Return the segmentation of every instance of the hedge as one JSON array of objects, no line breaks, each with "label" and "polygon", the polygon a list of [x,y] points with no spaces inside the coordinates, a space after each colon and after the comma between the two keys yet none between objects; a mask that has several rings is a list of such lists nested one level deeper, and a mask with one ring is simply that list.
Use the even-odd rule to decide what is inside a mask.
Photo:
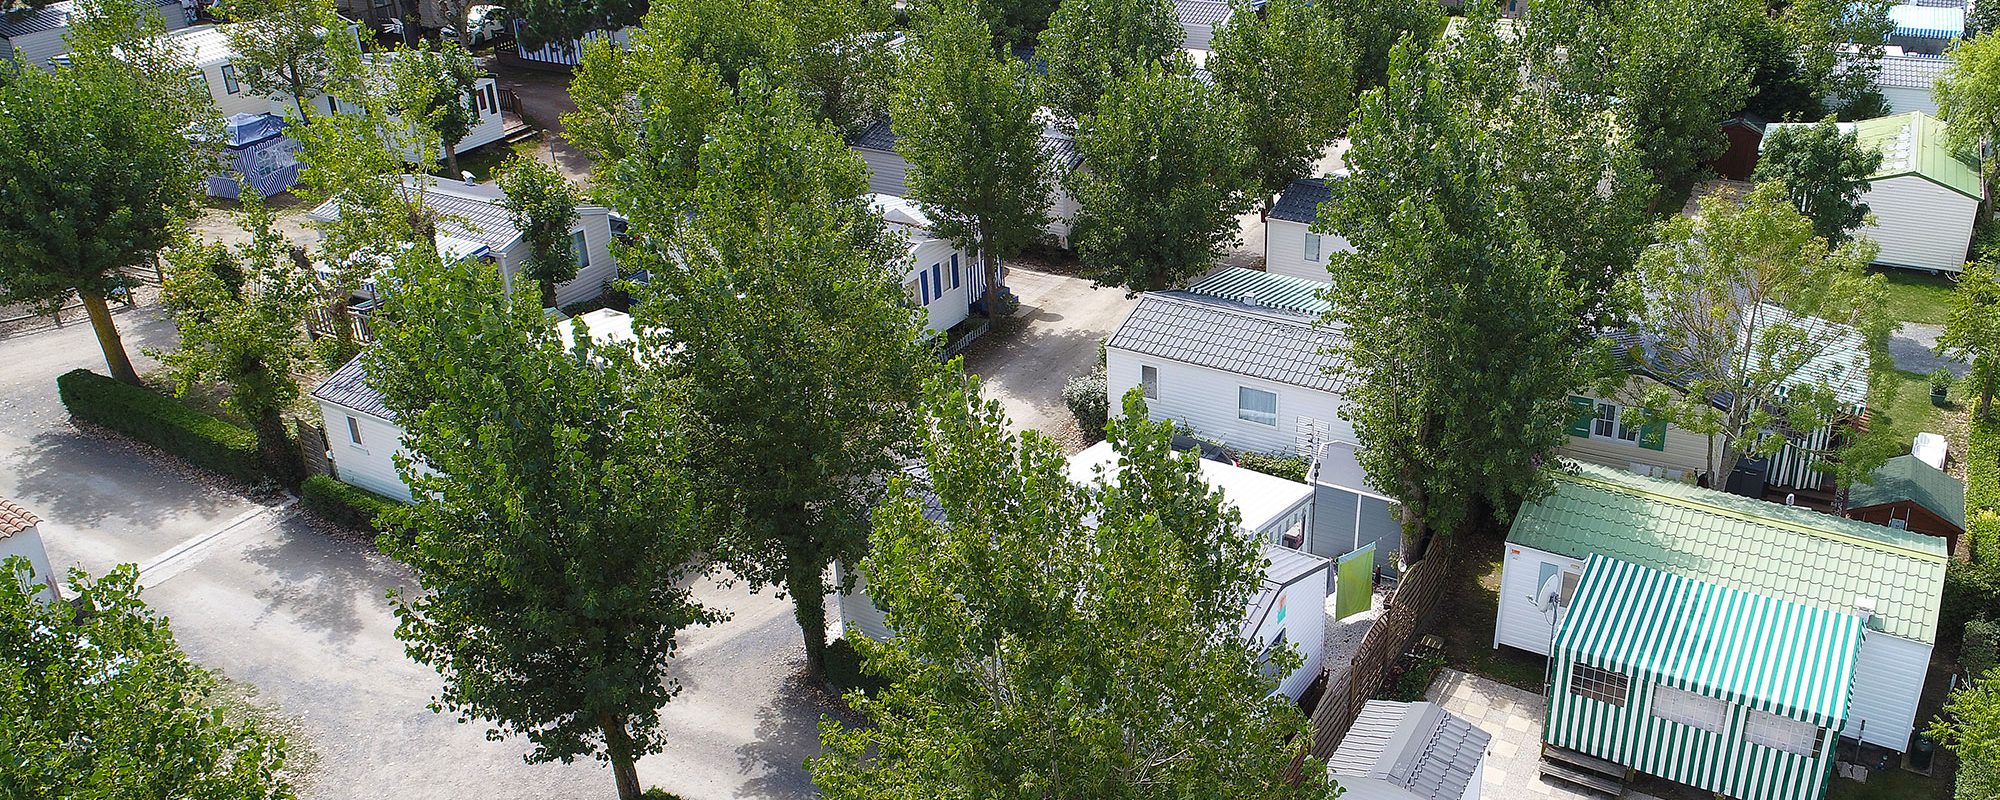
[{"label": "hedge", "polygon": [[1973,559],[2000,567],[2000,421],[1975,419],[1971,425],[1967,455],[1965,508],[1968,532],[1971,537]]},{"label": "hedge", "polygon": [[1300,483],[1306,482],[1310,466],[1306,460],[1300,457],[1250,452],[1238,454],[1239,467]]},{"label": "hedge", "polygon": [[402,504],[393,500],[324,475],[312,475],[301,485],[300,504],[308,511],[337,524],[358,530],[387,532],[381,514]]},{"label": "hedge", "polygon": [[195,410],[173,398],[79,368],[57,378],[60,399],[73,417],[108,428],[182,458],[192,464],[247,483],[258,483],[264,475],[254,432]]}]

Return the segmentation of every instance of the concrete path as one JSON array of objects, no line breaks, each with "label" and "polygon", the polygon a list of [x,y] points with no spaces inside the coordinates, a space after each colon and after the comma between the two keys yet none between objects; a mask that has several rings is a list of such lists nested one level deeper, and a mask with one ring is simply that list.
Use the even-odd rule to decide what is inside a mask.
[{"label": "concrete path", "polygon": [[1928,323],[1902,322],[1900,329],[1890,335],[1888,348],[1897,368],[1903,371],[1926,375],[1939,368],[1947,369],[1956,376],[1963,377],[1969,372],[1969,364],[1939,355],[1936,350],[1937,339],[1942,335],[1942,326]]},{"label": "concrete path", "polygon": [[[598,798],[612,794],[610,771],[595,762],[527,765],[524,741],[487,742],[484,724],[461,724],[426,707],[441,685],[435,672],[405,656],[386,592],[415,586],[410,572],[359,537],[329,533],[278,501],[256,499],[140,448],[83,434],[70,425],[55,393],[55,376],[77,367],[105,369],[88,325],[74,324],[0,339],[0,493],[38,513],[51,559],[59,569],[79,567],[98,574],[120,563],[144,564],[145,600],[169,619],[182,647],[198,662],[252,688],[316,764],[301,795],[312,800],[399,798]],[[812,790],[802,762],[818,750],[815,726],[829,704],[797,679],[804,657],[788,602],[703,580],[696,596],[735,614],[725,625],[686,632],[673,672],[684,688],[664,714],[669,741],[665,752],[640,762],[640,779],[688,798],[807,798]],[[150,306],[116,315],[140,370],[153,366],[141,349],[172,345],[173,328]]]},{"label": "concrete path", "polygon": [[576,112],[577,107],[568,92],[571,75],[565,72],[534,69],[512,65],[497,58],[486,58],[484,66],[494,74],[500,86],[514,93],[521,101],[523,118],[532,125],[543,130],[542,136],[523,148],[532,150],[537,157],[556,166],[569,179],[587,186],[591,167],[589,159],[563,139],[562,115]]},{"label": "concrete path", "polygon": [[1088,371],[1096,365],[1099,344],[1104,341],[1137,303],[1120,289],[1096,288],[1086,279],[1015,268],[1010,268],[1006,282],[1023,303],[1015,317],[973,344],[965,353],[966,368],[983,379],[987,397],[1001,401],[1016,429],[1032,429],[1068,440],[1080,447],[1074,419],[1061,398],[1063,386],[1070,378]]},{"label": "concrete path", "polygon": [[[1547,700],[1541,695],[1452,669],[1442,670],[1424,697],[1492,734],[1482,788],[1482,797],[1512,800],[1596,800],[1603,796],[1568,784],[1542,778],[1539,773],[1540,743]],[[1649,795],[1629,791],[1622,796],[1631,800],[1651,800]]]}]

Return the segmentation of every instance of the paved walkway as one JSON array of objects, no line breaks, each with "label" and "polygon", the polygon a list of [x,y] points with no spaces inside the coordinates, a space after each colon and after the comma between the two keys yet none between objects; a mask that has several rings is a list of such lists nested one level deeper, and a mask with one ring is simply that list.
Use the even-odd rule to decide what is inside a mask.
[{"label": "paved walkway", "polygon": [[1902,321],[1900,329],[1891,334],[1887,347],[1898,370],[1926,375],[1939,368],[1949,369],[1955,376],[1964,377],[1969,371],[1969,365],[1959,361],[1941,356],[1936,351],[1936,343],[1943,330],[1940,325]]},{"label": "paved walkway", "polygon": [[[1511,800],[1566,799],[1601,800],[1602,795],[1543,778],[1539,776],[1540,741],[1547,704],[1542,695],[1455,670],[1444,669],[1424,696],[1493,735],[1481,790],[1484,797]],[[1638,800],[1653,800],[1647,795],[1628,791],[1623,797]]]},{"label": "paved walkway", "polygon": [[1086,279],[1010,267],[1006,282],[1023,303],[1012,320],[973,343],[964,353],[967,370],[982,377],[986,395],[1001,402],[1016,429],[1034,429],[1079,446],[1075,422],[1062,399],[1063,386],[1072,377],[1089,371],[1096,364],[1099,346],[1137,303],[1120,290],[1095,287]]}]

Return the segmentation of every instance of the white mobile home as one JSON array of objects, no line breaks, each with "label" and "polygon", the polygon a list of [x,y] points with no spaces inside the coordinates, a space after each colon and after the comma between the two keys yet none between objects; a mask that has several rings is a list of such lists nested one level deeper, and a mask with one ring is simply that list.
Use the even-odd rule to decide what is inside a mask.
[{"label": "white mobile home", "polygon": [[49,601],[61,599],[60,587],[63,577],[55,572],[47,555],[39,529],[40,519],[25,508],[0,496],[0,563],[15,557],[24,558],[33,572],[33,582],[41,586],[35,593],[40,600]]},{"label": "white mobile home", "polygon": [[1334,234],[1314,233],[1311,228],[1318,222],[1319,207],[1330,199],[1331,191],[1325,179],[1300,179],[1292,182],[1276,201],[1266,221],[1265,270],[1270,273],[1329,283],[1328,264],[1330,255],[1339,252],[1353,252],[1354,248],[1345,237]]},{"label": "white mobile home", "polygon": [[[505,195],[497,184],[448,181],[428,176],[404,176],[404,192],[414,193],[421,189],[424,204],[439,215],[438,243],[445,256],[486,259],[497,265],[504,283],[513,290],[536,291],[531,281],[517,286],[516,276],[526,263],[528,252],[504,205]],[[597,298],[618,275],[616,260],[612,250],[613,214],[604,206],[584,205],[577,207],[577,219],[571,231],[573,253],[578,265],[577,277],[557,285],[556,302],[559,307]],[[317,221],[336,220],[342,211],[336,198],[309,212],[308,218]]]},{"label": "white mobile home", "polygon": [[[1593,555],[1736,592],[1859,619],[1865,630],[1851,664],[1852,690],[1839,734],[1896,751],[1908,749],[1938,627],[1947,557],[1942,539],[1767,502],[1634,475],[1618,470],[1571,462],[1572,474],[1558,474],[1551,495],[1522,505],[1507,538],[1493,644],[1547,656],[1570,614],[1586,613],[1576,603]],[[1590,752],[1572,740],[1558,744]]]},{"label": "white mobile home", "polygon": [[[410,501],[413,494],[398,472],[394,461],[398,453],[409,455],[403,443],[403,432],[380,392],[369,385],[364,356],[356,356],[312,390],[310,396],[318,404],[328,444],[327,455],[339,480],[391,499]],[[566,345],[571,341],[579,319],[595,341],[606,344],[633,340],[633,318],[623,313],[603,308],[562,322],[558,330]]]},{"label": "white mobile home", "polygon": [[1205,51],[1211,49],[1214,33],[1227,23],[1232,14],[1232,4],[1226,0],[1175,0],[1174,5],[1178,20],[1184,33],[1183,49]]},{"label": "white mobile home", "polygon": [[[911,166],[895,149],[897,137],[888,118],[884,117],[848,139],[848,146],[863,162],[869,174],[869,189],[872,193],[901,197],[908,197],[907,178]],[[1050,221],[1044,233],[1066,247],[1079,204],[1062,185],[1062,177],[1082,166],[1082,160],[1073,137],[1059,129],[1052,121],[1048,121],[1041,139],[1042,149],[1057,169],[1057,179],[1052,186],[1048,214]]]},{"label": "white mobile home", "polygon": [[[54,65],[56,57],[69,53],[67,37],[70,18],[76,11],[74,2],[63,0],[38,8],[19,6],[0,15],[0,56],[25,67],[49,68]],[[139,6],[156,14],[169,32],[188,27],[195,19],[195,6],[192,0],[139,0]]]},{"label": "white mobile home", "polygon": [[[184,57],[198,72],[191,79],[204,90],[224,118],[240,114],[258,115],[272,113],[284,116],[287,108],[292,108],[292,100],[285,94],[255,94],[240,81],[238,69],[233,62],[237,56],[223,28],[209,23],[176,31],[170,37]],[[296,117],[298,112],[294,109],[291,116]]]},{"label": "white mobile home", "polygon": [[[1874,240],[1881,246],[1875,262],[1882,266],[1956,273],[1963,270],[1970,244],[1975,216],[1984,193],[1976,169],[1958,157],[1945,141],[1944,123],[1926,114],[1916,112],[1840,125],[1844,131],[1854,131],[1862,147],[1880,149],[1882,165],[1870,178],[1870,188],[1862,197],[1876,220],[1860,228],[1855,236]],[[1769,125],[1768,133],[1793,123]]]},{"label": "white mobile home", "polygon": [[913,201],[891,195],[877,194],[870,199],[876,211],[883,217],[891,234],[903,236],[907,246],[908,262],[903,285],[911,300],[926,311],[926,329],[933,333],[944,333],[967,317],[970,306],[984,296],[984,276],[979,264],[970,253],[932,234],[930,217]]},{"label": "white mobile home", "polygon": [[1344,403],[1341,379],[1329,371],[1335,362],[1324,352],[1338,334],[1315,324],[1327,306],[1317,293],[1321,284],[1297,278],[1232,268],[1219,271],[1185,291],[1147,292],[1106,342],[1107,388],[1113,413],[1119,412],[1123,393],[1140,386],[1153,419],[1174,421],[1189,432],[1241,450],[1309,457],[1325,441],[1354,441],[1352,426],[1338,415]]},{"label": "white mobile home", "polygon": [[[461,156],[480,147],[500,141],[517,130],[525,130],[525,125],[511,126],[501,106],[501,97],[496,78],[489,73],[478,77],[474,83],[470,98],[478,116],[478,121],[456,145],[455,151]],[[358,106],[338,99],[331,95],[323,95],[313,101],[314,108],[328,113],[355,114],[365,113]],[[378,79],[387,80],[385,60],[394,56],[394,52],[378,52],[363,57],[371,68],[378,71]],[[403,155],[405,162],[416,158],[415,147],[405,149]],[[437,156],[442,161],[442,150]]]}]

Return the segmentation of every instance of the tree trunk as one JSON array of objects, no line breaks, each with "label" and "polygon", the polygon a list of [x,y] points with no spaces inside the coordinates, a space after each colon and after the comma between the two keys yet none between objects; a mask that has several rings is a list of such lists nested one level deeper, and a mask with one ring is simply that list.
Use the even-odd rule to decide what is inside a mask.
[{"label": "tree trunk", "polygon": [[443,146],[447,170],[454,179],[462,178],[462,174],[459,167],[456,149],[456,144],[451,142],[445,142]]},{"label": "tree trunk", "polygon": [[806,654],[808,678],[821,680],[825,673],[826,628],[825,595],[827,591],[822,575],[823,566],[810,563],[817,560],[795,550],[788,553],[789,564],[786,581],[786,591],[792,595],[796,619],[801,628]]},{"label": "tree trunk", "polygon": [[982,305],[985,317],[990,320],[997,318],[997,307],[1000,294],[1000,276],[999,261],[988,244],[990,239],[982,227],[979,242],[980,248],[979,257],[985,281],[984,291],[982,297]]},{"label": "tree trunk", "polygon": [[636,760],[631,741],[622,720],[609,713],[599,714],[600,727],[605,737],[607,757],[612,766],[620,800],[641,800],[642,792],[636,770]]},{"label": "tree trunk", "polygon": [[553,308],[557,306],[556,295],[556,282],[552,279],[544,278],[540,280],[541,302],[544,308]]},{"label": "tree trunk", "polygon": [[297,443],[290,435],[286,427],[282,412],[278,409],[270,409],[258,415],[254,421],[254,431],[266,473],[271,478],[286,487],[295,489],[302,482],[305,471]]},{"label": "tree trunk", "polygon": [[111,377],[134,386],[143,385],[127,354],[104,297],[95,291],[78,291],[79,295],[86,310],[106,360]]}]

